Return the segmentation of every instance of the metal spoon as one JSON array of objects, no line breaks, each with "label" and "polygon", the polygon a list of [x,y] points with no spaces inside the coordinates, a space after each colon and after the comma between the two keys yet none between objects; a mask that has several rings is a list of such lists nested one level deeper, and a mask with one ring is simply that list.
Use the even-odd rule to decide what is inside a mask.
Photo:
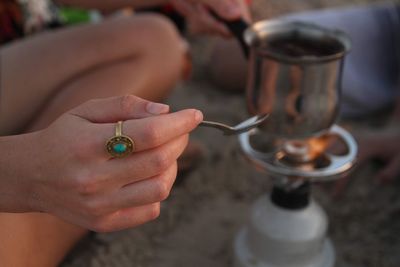
[{"label": "metal spoon", "polygon": [[261,115],[257,115],[250,118],[246,120],[235,126],[229,126],[225,124],[217,122],[209,121],[205,121],[203,120],[200,124],[200,126],[209,127],[218,129],[222,131],[224,135],[234,135],[242,133],[250,130],[256,127],[266,120],[269,115],[270,114],[265,114]]}]

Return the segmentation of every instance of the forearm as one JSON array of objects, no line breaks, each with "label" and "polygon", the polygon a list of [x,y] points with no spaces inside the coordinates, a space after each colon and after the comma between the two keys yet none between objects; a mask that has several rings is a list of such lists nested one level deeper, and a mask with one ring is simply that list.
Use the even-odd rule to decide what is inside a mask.
[{"label": "forearm", "polygon": [[63,5],[67,5],[84,8],[91,9],[98,9],[102,11],[110,11],[126,7],[130,7],[141,8],[150,7],[164,4],[168,2],[168,0],[57,0],[56,2]]},{"label": "forearm", "polygon": [[28,200],[31,194],[31,187],[27,182],[31,177],[27,176],[34,176],[34,173],[38,171],[30,167],[37,156],[34,153],[32,141],[35,134],[28,134],[24,135],[12,136],[4,137],[0,137],[0,212],[23,212],[30,211],[29,202]]}]

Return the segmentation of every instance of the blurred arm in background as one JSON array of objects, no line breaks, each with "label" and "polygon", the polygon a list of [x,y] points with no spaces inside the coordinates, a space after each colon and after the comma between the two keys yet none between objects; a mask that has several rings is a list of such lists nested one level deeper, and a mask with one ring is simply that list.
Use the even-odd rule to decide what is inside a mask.
[{"label": "blurred arm in background", "polygon": [[229,20],[236,19],[242,17],[250,21],[250,14],[244,0],[174,0],[170,1],[162,0],[151,0],[147,1],[143,0],[124,0],[108,1],[86,0],[58,0],[56,2],[62,5],[67,5],[84,8],[97,9],[103,12],[112,12],[119,9],[127,7],[139,8],[146,8],[168,4],[174,7],[176,11],[185,17],[193,31],[199,33],[203,33],[220,34],[224,36],[230,36],[229,32],[223,24],[218,21],[208,12],[208,8],[213,10],[222,17]]}]

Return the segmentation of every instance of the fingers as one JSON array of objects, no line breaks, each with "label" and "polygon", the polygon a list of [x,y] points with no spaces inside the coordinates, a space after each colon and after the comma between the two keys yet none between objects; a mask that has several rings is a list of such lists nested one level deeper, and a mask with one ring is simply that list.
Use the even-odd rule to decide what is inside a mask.
[{"label": "fingers", "polygon": [[174,0],[173,3],[175,9],[187,19],[189,29],[192,33],[209,34],[220,34],[224,36],[229,36],[230,34],[229,30],[221,23],[216,20],[205,7],[202,3],[191,3],[187,1],[181,0]]},{"label": "fingers", "polygon": [[[242,18],[249,23],[251,20],[250,12],[244,0],[221,0],[217,1],[213,0],[172,0],[172,3],[175,9],[187,19],[189,29],[193,33],[197,33],[218,34],[224,37],[228,37],[232,36],[228,28],[212,15],[213,12],[223,19],[230,21]],[[209,12],[211,8],[212,12]]]},{"label": "fingers", "polygon": [[244,0],[236,0],[236,2],[238,2],[242,11],[242,16],[247,23],[251,23],[252,21],[252,16],[250,10],[251,9],[247,6],[249,5],[248,1]]},{"label": "fingers", "polygon": [[379,152],[379,147],[374,140],[370,140],[361,138],[358,138],[358,145],[359,149],[358,152],[357,159],[359,163],[362,163],[366,161],[375,156],[378,156]]},{"label": "fingers", "polygon": [[[171,140],[188,133],[194,129],[202,121],[203,117],[202,113],[197,110],[189,109],[173,113],[141,119],[125,121],[123,125],[123,134],[132,138],[135,144],[135,153],[157,147],[170,141]],[[115,123],[113,124],[99,125],[97,133],[92,135],[97,139],[96,147],[102,149],[101,154],[106,156],[108,158],[110,157],[103,148],[107,140],[115,134]]]},{"label": "fingers", "polygon": [[88,200],[85,215],[86,219],[84,225],[90,229],[99,232],[106,232],[115,231],[139,225],[154,219],[158,217],[160,210],[160,202],[166,199],[169,195],[177,174],[177,165],[175,161],[166,171],[159,175],[143,181],[129,184],[105,196]]},{"label": "fingers", "polygon": [[97,213],[96,216],[89,216],[87,227],[96,232],[105,232],[116,231],[137,226],[157,218],[160,212],[160,202],[166,199],[169,194],[176,177],[177,169],[176,163],[163,173],[150,179],[136,183],[130,184],[116,191],[111,195],[106,198],[111,202],[105,204],[101,201],[96,201],[100,206],[102,202],[104,207],[94,207],[94,210],[102,210],[101,214]]},{"label": "fingers", "polygon": [[78,116],[94,123],[109,123],[124,120],[143,118],[156,115],[165,114],[169,112],[169,106],[162,104],[148,101],[132,95],[128,95],[124,96],[120,96],[111,98],[91,100],[70,111],[70,114]]},{"label": "fingers", "polygon": [[188,135],[184,135],[164,145],[151,150],[148,150],[140,153],[134,154],[130,157],[123,159],[110,160],[103,168],[98,169],[98,172],[103,173],[108,175],[103,176],[106,181],[97,181],[101,183],[107,182],[107,186],[102,186],[108,188],[119,188],[127,184],[136,182],[161,174],[175,164],[176,160],[183,152],[188,142]]},{"label": "fingers", "polygon": [[181,0],[172,0],[171,2],[176,10],[178,12],[182,15],[186,17],[190,17],[195,11],[195,5],[187,1]]},{"label": "fingers", "polygon": [[121,230],[134,227],[153,220],[159,216],[160,212],[160,203],[154,203],[148,205],[119,210],[108,215],[101,217],[95,219],[90,221],[87,228],[96,232],[108,232]]},{"label": "fingers", "polygon": [[[169,195],[176,177],[177,169],[177,164],[175,163],[163,173],[155,177],[139,182],[127,185],[116,191],[111,195],[107,197],[108,203],[100,207],[96,207],[93,209],[98,211],[101,208],[103,215],[94,216],[89,219],[88,228],[97,232],[105,232],[116,231],[136,226],[158,218],[160,211],[160,202],[166,199]],[[105,201],[96,201],[100,205]]]},{"label": "fingers", "polygon": [[177,165],[175,161],[167,170],[160,174],[152,178],[147,179],[139,182],[129,184],[114,192],[109,198],[110,202],[108,207],[110,211],[115,210],[137,206],[140,206],[158,202],[165,200],[169,195],[177,174]]},{"label": "fingers", "polygon": [[[230,37],[231,35],[230,31],[229,30],[225,25],[220,22],[215,18],[211,14],[203,5],[197,5],[196,11],[204,29],[208,29],[209,30],[204,32],[206,33],[213,34],[220,34],[225,37]],[[193,29],[194,32],[198,31],[201,32],[201,30]]]},{"label": "fingers", "polygon": [[393,181],[400,173],[400,155],[390,160],[383,170],[379,172],[379,173],[377,176],[378,181],[385,183]]},{"label": "fingers", "polygon": [[200,1],[202,2],[211,8],[220,16],[226,19],[231,20],[240,18],[242,15],[242,10],[240,4],[237,0],[222,0],[218,1],[212,0],[204,0]]}]

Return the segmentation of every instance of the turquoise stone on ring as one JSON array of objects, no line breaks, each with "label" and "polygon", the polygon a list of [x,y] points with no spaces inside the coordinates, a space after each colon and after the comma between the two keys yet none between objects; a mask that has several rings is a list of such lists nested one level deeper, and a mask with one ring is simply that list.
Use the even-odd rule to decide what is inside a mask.
[{"label": "turquoise stone on ring", "polygon": [[127,136],[122,134],[122,126],[123,122],[122,121],[118,121],[116,125],[115,132],[115,136],[109,139],[106,144],[106,149],[109,154],[113,157],[115,157],[119,158],[127,156],[133,152],[135,148],[135,146],[134,142],[131,138]]},{"label": "turquoise stone on ring", "polygon": [[116,143],[118,144],[114,144],[113,149],[114,152],[120,154],[124,153],[126,150],[127,149],[127,145],[123,143]]},{"label": "turquoise stone on ring", "polygon": [[111,156],[120,158],[128,155],[132,153],[134,149],[134,143],[132,139],[127,136],[121,135],[119,136],[115,136],[108,140],[106,147],[107,151]]}]

